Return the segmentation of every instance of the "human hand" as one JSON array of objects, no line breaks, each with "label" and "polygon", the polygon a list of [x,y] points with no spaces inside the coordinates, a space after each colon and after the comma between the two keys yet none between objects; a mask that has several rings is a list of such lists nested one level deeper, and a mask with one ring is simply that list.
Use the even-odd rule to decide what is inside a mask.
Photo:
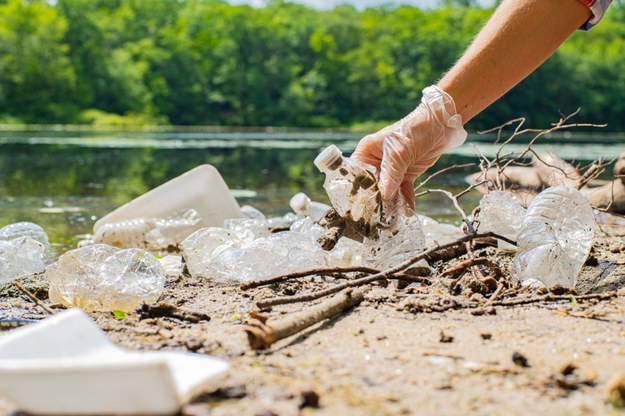
[{"label": "human hand", "polygon": [[465,141],[467,134],[462,125],[461,116],[457,113],[453,98],[435,85],[424,89],[422,101],[414,111],[401,120],[377,132],[362,138],[351,157],[378,168],[379,180],[378,184],[387,216],[393,216],[399,208],[407,205],[414,210],[415,206],[414,193],[414,180],[436,162],[442,153],[460,145]]}]

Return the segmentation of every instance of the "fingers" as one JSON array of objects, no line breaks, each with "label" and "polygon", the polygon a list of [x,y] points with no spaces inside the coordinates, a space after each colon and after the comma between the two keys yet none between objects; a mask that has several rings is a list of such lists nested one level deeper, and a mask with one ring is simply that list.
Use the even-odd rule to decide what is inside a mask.
[{"label": "fingers", "polygon": [[403,144],[401,140],[396,137],[394,132],[384,139],[383,148],[383,152],[379,185],[383,202],[387,207],[394,204],[398,195],[399,189],[404,179],[405,174],[411,162],[409,151]]},{"label": "fingers", "polygon": [[351,157],[351,158],[356,159],[366,164],[373,166],[379,170],[381,164],[383,151],[382,146],[383,139],[377,135],[369,135],[361,139]]},{"label": "fingers", "polygon": [[412,212],[416,212],[415,196],[414,187],[414,179],[410,179],[403,182],[400,187],[400,193],[402,198],[405,203],[410,209]]}]

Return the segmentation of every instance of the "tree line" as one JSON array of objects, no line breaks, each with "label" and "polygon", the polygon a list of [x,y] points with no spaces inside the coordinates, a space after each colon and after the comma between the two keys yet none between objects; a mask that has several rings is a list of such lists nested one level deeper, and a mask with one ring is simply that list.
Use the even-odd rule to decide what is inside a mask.
[{"label": "tree line", "polygon": [[[435,9],[384,6],[359,10],[347,5],[328,10],[317,10],[280,0],[271,1],[262,9],[212,0],[0,0],[0,123],[71,123],[331,127],[358,127],[365,129],[401,118],[419,102],[421,89],[435,82],[451,66],[493,12],[470,1],[444,1]],[[609,124],[609,131],[625,131],[625,5],[617,0],[597,27],[587,33],[577,33],[534,74],[469,124],[470,129],[488,128],[523,115],[534,126],[543,127],[581,106],[583,121]]]}]

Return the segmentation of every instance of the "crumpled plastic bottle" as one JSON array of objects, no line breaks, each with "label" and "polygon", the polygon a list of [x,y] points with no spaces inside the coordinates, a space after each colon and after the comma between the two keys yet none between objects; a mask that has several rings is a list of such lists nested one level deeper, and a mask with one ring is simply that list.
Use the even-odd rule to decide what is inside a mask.
[{"label": "crumpled plastic bottle", "polygon": [[374,168],[353,159],[343,157],[342,152],[336,146],[332,145],[322,151],[316,158],[314,162],[318,169],[326,175],[324,187],[334,208],[343,219],[349,223],[354,225],[354,229],[367,238],[377,238],[378,228],[386,223],[383,211],[381,196],[378,186]]},{"label": "crumpled plastic bottle", "polygon": [[50,248],[50,245],[48,235],[42,227],[32,222],[18,222],[0,228],[0,240],[5,241],[9,241],[19,237],[28,237],[41,243],[47,252]]},{"label": "crumpled plastic bottle", "polygon": [[137,249],[127,249],[123,250],[104,244],[96,244],[69,251],[64,254],[53,264],[45,270],[50,283],[49,295],[52,302],[60,303],[67,306],[76,306],[88,311],[110,311],[115,310],[130,311],[142,303],[155,301],[160,295],[165,285],[166,275],[165,269],[153,255],[145,251]]},{"label": "crumpled plastic bottle", "polygon": [[44,245],[28,236],[22,236],[6,241],[0,239],[0,285],[10,282],[18,278],[43,271],[45,267],[43,258],[44,258],[45,249]]},{"label": "crumpled plastic bottle", "polygon": [[464,234],[461,228],[451,224],[441,223],[427,216],[418,214],[418,217],[421,223],[422,230],[425,238],[425,247],[431,247],[448,243],[462,237]]},{"label": "crumpled plastic bottle", "polygon": [[549,288],[558,285],[566,287],[573,287],[577,280],[578,275],[591,249],[593,238],[594,216],[589,201],[577,190],[564,185],[545,189],[532,201],[522,222],[517,241],[518,251],[514,261],[514,276],[522,282],[540,281]]},{"label": "crumpled plastic bottle", "polygon": [[[480,223],[479,228],[479,232],[493,232],[516,241],[519,232],[526,213],[526,209],[522,207],[520,200],[511,192],[507,191],[493,191],[483,197],[480,202],[480,208],[479,219]],[[517,250],[515,246],[500,240],[498,242],[499,248],[512,251]]]},{"label": "crumpled plastic bottle", "polygon": [[416,215],[407,216],[399,215],[396,220],[393,227],[389,229],[380,230],[379,234],[377,239],[367,239],[363,242],[365,252],[364,256],[366,265],[383,270],[400,264],[416,255],[425,249],[425,238],[419,217]]},{"label": "crumpled plastic bottle", "polygon": [[190,209],[173,215],[167,218],[142,218],[104,224],[96,232],[93,239],[95,243],[101,243],[123,248],[138,248],[155,251],[167,250],[173,247],[177,247],[186,237],[203,226],[203,222],[196,210]]},{"label": "crumpled plastic bottle", "polygon": [[326,255],[316,242],[323,229],[309,218],[305,218],[294,223],[289,230],[249,241],[245,239],[245,234],[238,234],[236,230],[212,227],[197,231],[182,242],[183,255],[189,272],[195,277],[202,277],[224,282],[237,282],[309,269],[326,265]]}]

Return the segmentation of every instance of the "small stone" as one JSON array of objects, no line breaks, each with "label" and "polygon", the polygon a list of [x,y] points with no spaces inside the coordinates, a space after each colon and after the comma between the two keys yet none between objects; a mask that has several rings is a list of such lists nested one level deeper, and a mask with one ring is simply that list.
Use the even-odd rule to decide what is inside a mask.
[{"label": "small stone", "polygon": [[451,343],[454,341],[454,337],[446,334],[442,331],[440,333],[440,337],[439,342],[442,343]]},{"label": "small stone", "polygon": [[618,373],[608,382],[606,390],[606,394],[608,402],[612,404],[615,408],[620,409],[625,408],[625,373]]},{"label": "small stone", "polygon": [[526,357],[520,353],[518,352],[514,352],[512,356],[512,360],[517,366],[525,368],[529,368],[530,366]]},{"label": "small stone", "polygon": [[492,334],[490,333],[480,333],[481,338],[484,340],[491,340],[492,338]]},{"label": "small stone", "polygon": [[301,402],[299,407],[302,409],[308,407],[316,408],[319,407],[320,395],[310,386],[304,386],[300,391]]},{"label": "small stone", "polygon": [[208,404],[198,403],[193,403],[183,406],[181,413],[181,416],[210,416],[212,412]]}]

